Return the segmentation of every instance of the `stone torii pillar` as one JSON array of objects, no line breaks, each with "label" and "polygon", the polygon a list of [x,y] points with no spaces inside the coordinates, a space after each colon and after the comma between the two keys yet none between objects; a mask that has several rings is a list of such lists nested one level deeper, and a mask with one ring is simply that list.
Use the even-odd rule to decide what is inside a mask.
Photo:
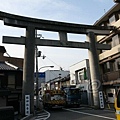
[{"label": "stone torii pillar", "polygon": [[33,92],[34,88],[34,66],[33,62],[34,63],[35,47],[35,28],[31,26],[27,26],[26,31],[25,47],[24,61],[23,70],[24,74],[23,72],[23,86],[22,90],[23,88],[22,97],[22,116],[26,115],[25,114],[25,95],[29,95],[30,97],[30,108],[28,108],[30,113],[27,114],[35,113],[34,112],[34,90]]},{"label": "stone torii pillar", "polygon": [[[96,108],[104,108],[104,103],[102,89],[101,80],[100,82],[101,78],[100,80],[100,74],[99,61],[97,51],[96,41],[94,32],[89,32],[87,36],[89,44],[88,54],[89,56],[89,61],[90,69],[91,79],[90,83],[91,81],[90,85],[91,83],[92,90],[89,91],[92,92],[93,98],[93,103]],[[101,100],[100,98],[101,96]]]}]

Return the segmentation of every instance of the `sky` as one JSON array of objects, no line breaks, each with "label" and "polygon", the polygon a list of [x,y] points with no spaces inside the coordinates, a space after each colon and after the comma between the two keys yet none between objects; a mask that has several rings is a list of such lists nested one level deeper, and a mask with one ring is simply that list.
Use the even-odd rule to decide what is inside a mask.
[{"label": "sky", "polygon": [[[47,20],[59,21],[61,22],[74,23],[81,24],[92,25],[106,13],[115,3],[111,0],[0,0],[1,4],[0,5],[0,9],[1,11],[13,14],[29,17]],[[88,59],[88,51],[89,50],[85,49],[65,48],[38,46],[38,50],[42,52],[41,56],[45,55],[47,57],[43,60],[42,57],[38,58],[38,67],[40,68],[44,66],[49,66],[53,65],[55,67],[51,69],[57,69],[58,71],[61,67],[64,70],[69,70],[70,66],[81,61],[85,59]],[[0,42],[1,46],[5,46],[7,52],[11,57],[24,58],[24,45],[8,44],[2,43],[2,36],[15,36],[19,37],[21,36],[25,36],[26,32],[25,30],[26,29],[7,26],[4,25],[3,21],[0,21]],[[36,34],[40,34],[46,39],[58,39],[58,35],[57,33],[41,31],[40,30],[36,32],[38,33]],[[68,34],[68,40],[71,41],[78,41],[82,42],[86,41],[86,36],[84,35],[78,35]],[[50,69],[49,67],[47,68],[47,67],[40,70],[42,71],[49,69]]]}]

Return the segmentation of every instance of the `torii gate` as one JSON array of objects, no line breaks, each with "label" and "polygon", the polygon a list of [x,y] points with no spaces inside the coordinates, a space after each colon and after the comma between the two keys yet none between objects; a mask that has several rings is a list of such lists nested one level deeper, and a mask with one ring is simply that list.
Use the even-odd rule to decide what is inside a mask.
[{"label": "torii gate", "polygon": [[[101,84],[100,84],[99,88],[97,82],[101,83],[100,81],[99,61],[98,58],[97,49],[104,49],[109,50],[111,46],[96,43],[96,40],[95,35],[107,35],[111,32],[109,31],[114,29],[114,27],[110,26],[109,27],[105,26],[100,26],[86,25],[69,23],[44,20],[26,17],[0,12],[0,19],[3,20],[5,25],[24,28],[26,29],[26,37],[13,37],[3,36],[3,43],[16,44],[25,45],[25,54],[24,58],[23,75],[22,104],[22,114],[24,117],[25,113],[25,95],[29,95],[30,97],[30,114],[34,114],[34,59],[35,49],[35,45],[44,46],[60,47],[73,48],[81,48],[88,49],[91,78],[93,94],[93,101],[94,105],[98,108],[104,108],[104,103],[103,99],[99,99],[100,96],[101,98],[102,92]],[[59,33],[59,40],[39,39],[35,38],[35,30],[39,30],[54,31]],[[74,42],[68,41],[67,37],[67,33],[84,34],[86,34],[88,38],[88,42]]]}]

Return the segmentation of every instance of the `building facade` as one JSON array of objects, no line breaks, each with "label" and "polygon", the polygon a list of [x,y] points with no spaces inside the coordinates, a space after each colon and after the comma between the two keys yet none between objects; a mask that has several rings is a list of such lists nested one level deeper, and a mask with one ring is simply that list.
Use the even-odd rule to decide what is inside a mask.
[{"label": "building facade", "polygon": [[[23,74],[22,67],[23,59],[20,59],[20,62],[18,58],[13,58],[9,56],[9,57],[4,56],[5,51],[6,53],[6,48],[5,50],[4,46],[0,46],[0,107],[11,106],[12,106],[14,107],[14,111],[19,112],[21,112],[21,108],[22,92],[22,86]],[[18,67],[17,65],[18,62]]]},{"label": "building facade", "polygon": [[83,83],[85,83],[87,79],[87,82],[90,78],[90,74],[89,61],[90,60],[86,59],[84,60],[74,64],[71,66],[70,67],[70,84],[73,85],[77,85]]},{"label": "building facade", "polygon": [[114,103],[114,99],[116,90],[116,88],[120,86],[120,4],[115,4],[110,10],[103,15],[100,19],[96,21],[94,25],[97,26],[115,26],[116,28],[115,30],[111,31],[109,35],[105,36],[96,36],[96,39],[98,43],[107,44],[111,46],[111,49],[109,50],[102,50],[98,51],[99,58],[99,62],[101,73],[101,77],[104,93],[110,103]]},{"label": "building facade", "polygon": [[[69,75],[69,71],[59,70],[49,70],[45,71],[47,86],[48,89],[61,89],[63,81],[62,79],[68,76]],[[65,85],[65,82],[64,83]]]},{"label": "building facade", "polygon": [[66,77],[69,73],[69,71],[59,70],[49,70],[45,71],[45,82],[47,82],[51,80],[56,79],[62,77],[60,78]]},{"label": "building facade", "polygon": [[61,89],[63,87],[69,86],[70,85],[69,81],[70,81],[69,71],[57,70],[48,70],[44,72],[44,81],[41,81],[40,75],[39,77],[41,89],[42,95],[44,94],[44,90],[46,89],[50,90],[53,89],[51,90],[56,89]]},{"label": "building facade", "polygon": [[74,85],[77,87],[75,88],[80,88],[81,92],[81,99],[82,97],[81,101],[82,103],[80,104],[87,104],[92,105],[92,94],[91,83],[90,85],[91,81],[90,72],[89,61],[90,60],[86,59],[84,60],[72,65],[71,67],[70,65],[70,84],[71,86]]}]

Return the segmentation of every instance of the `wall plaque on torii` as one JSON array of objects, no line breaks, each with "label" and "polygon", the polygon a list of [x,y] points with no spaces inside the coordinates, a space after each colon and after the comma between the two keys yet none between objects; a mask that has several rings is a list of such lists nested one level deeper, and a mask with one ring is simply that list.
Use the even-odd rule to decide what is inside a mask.
[{"label": "wall plaque on torii", "polygon": [[[34,81],[33,76],[34,78],[34,63],[35,45],[42,46],[62,47],[73,48],[79,48],[88,49],[89,53],[89,55],[91,79],[93,82],[99,80],[100,82],[100,75],[98,57],[97,53],[97,49],[104,49],[109,50],[110,46],[108,45],[96,43],[95,39],[95,35],[108,35],[110,32],[110,30],[114,30],[115,28],[111,26],[107,27],[108,26],[101,26],[85,25],[81,24],[69,23],[53,21],[38,19],[26,17],[10,14],[4,12],[0,12],[0,19],[3,20],[4,24],[7,25],[17,27],[26,28],[26,36],[24,37],[17,37],[3,36],[3,43],[16,44],[26,45],[25,46],[25,53],[23,71],[23,82],[22,101],[22,113],[24,116],[25,112],[25,108],[24,110],[25,104],[24,102],[25,98],[25,94],[30,95],[30,113],[34,114],[34,87],[33,85]],[[35,37],[35,30],[41,30],[57,32],[59,33],[59,40],[40,39],[36,38]],[[67,33],[80,34],[86,34],[88,38],[88,42],[76,42],[68,41],[67,34]],[[99,103],[99,96],[98,91],[101,91],[93,85],[92,87],[93,89],[93,94],[94,105],[98,107],[100,106]],[[97,93],[94,92],[97,89]]]}]

